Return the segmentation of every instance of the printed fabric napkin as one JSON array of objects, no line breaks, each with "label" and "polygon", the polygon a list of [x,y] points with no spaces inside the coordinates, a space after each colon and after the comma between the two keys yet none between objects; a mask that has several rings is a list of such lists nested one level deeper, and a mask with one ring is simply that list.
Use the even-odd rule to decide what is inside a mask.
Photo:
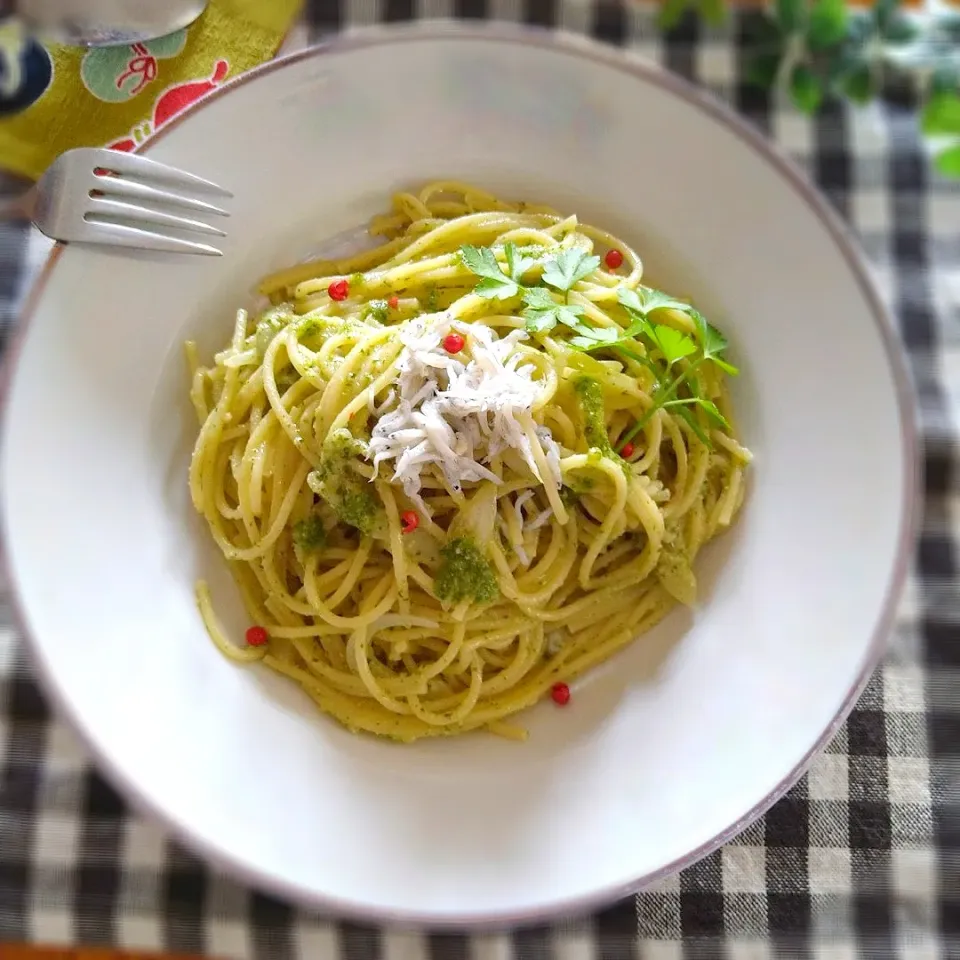
[{"label": "printed fabric napkin", "polygon": [[25,38],[12,20],[0,25],[0,168],[36,180],[60,153],[79,146],[107,146],[120,150],[131,150],[204,94],[274,55],[299,11],[302,0],[212,0],[204,13],[191,27],[151,41],[128,46],[82,49]]}]

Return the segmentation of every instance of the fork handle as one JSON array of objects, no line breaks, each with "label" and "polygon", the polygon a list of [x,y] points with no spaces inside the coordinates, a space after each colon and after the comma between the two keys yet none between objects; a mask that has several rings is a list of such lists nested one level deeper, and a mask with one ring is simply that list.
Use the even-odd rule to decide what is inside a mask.
[{"label": "fork handle", "polygon": [[34,187],[19,195],[0,198],[0,221],[13,220],[22,220],[31,221],[33,218],[36,200],[36,188]]}]

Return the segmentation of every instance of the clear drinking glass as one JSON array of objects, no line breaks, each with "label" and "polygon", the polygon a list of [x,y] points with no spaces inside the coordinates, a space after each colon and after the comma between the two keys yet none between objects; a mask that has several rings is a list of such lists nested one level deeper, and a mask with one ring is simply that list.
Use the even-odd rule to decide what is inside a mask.
[{"label": "clear drinking glass", "polygon": [[48,35],[61,42],[86,46],[123,45],[150,40],[171,33],[192,23],[206,8],[209,0],[0,0],[0,20],[5,15],[14,16],[30,29]]}]

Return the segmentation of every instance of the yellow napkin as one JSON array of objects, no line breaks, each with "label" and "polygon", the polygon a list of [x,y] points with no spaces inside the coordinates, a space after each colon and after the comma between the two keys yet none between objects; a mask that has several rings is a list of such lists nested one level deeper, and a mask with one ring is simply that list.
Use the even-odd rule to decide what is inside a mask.
[{"label": "yellow napkin", "polygon": [[36,179],[62,151],[81,146],[109,146],[123,150],[132,149],[200,96],[274,55],[301,6],[301,0],[211,0],[209,7],[192,26],[165,37],[133,46],[85,49],[50,44],[43,48],[34,42],[23,52],[17,73],[24,90],[16,111],[0,118],[0,168]]}]

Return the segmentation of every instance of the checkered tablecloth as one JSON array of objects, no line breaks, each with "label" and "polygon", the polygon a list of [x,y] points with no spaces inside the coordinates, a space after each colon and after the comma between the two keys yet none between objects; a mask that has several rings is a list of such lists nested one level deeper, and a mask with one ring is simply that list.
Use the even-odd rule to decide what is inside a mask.
[{"label": "checkered tablecloth", "polygon": [[[494,17],[589,33],[611,44],[629,46],[724,97],[795,157],[857,231],[900,326],[921,400],[927,478],[922,534],[889,654],[838,737],[785,798],[729,845],[677,876],[588,918],[568,918],[546,927],[482,936],[387,930],[305,913],[216,874],[168,837],[159,826],[134,814],[95,771],[73,733],[49,712],[0,596],[0,941],[34,941],[204,953],[244,960],[485,958],[531,960],[766,958],[960,960],[960,471],[960,186],[936,181],[915,133],[915,117],[907,107],[887,104],[855,113],[832,107],[812,121],[743,83],[742,44],[750,13],[711,33],[691,22],[660,38],[648,10],[602,0],[314,0],[287,48],[357,24],[417,17]],[[44,240],[4,224],[0,230],[0,330],[10,329],[22,293],[47,249]]]}]

